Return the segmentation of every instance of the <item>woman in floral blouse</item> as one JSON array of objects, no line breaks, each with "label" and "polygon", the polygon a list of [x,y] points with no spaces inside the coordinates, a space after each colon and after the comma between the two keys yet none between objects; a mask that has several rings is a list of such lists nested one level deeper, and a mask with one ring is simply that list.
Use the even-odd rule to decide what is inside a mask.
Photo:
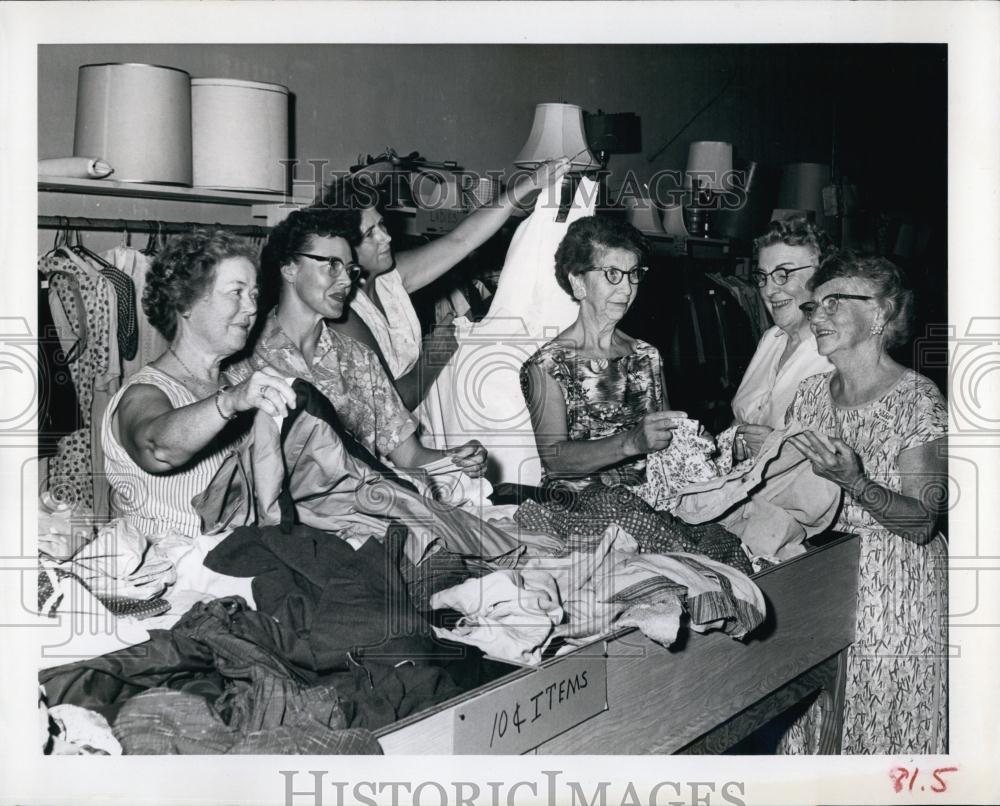
[{"label": "woman in floral blouse", "polygon": [[555,483],[578,491],[594,483],[636,485],[645,482],[645,455],[668,446],[677,420],[686,414],[667,410],[660,355],[653,346],[624,334],[617,326],[637,296],[639,284],[646,273],[647,243],[637,229],[619,220],[594,216],[579,219],[570,226],[556,253],[556,277],[561,287],[581,305],[577,321],[523,363],[521,385],[532,421],[546,485]]},{"label": "woman in floral blouse", "polygon": [[447,456],[467,475],[478,478],[485,471],[486,451],[476,440],[449,451],[429,449],[420,444],[415,423],[375,353],[365,345],[330,328],[325,320],[339,317],[362,271],[354,261],[352,247],[359,237],[354,221],[340,212],[324,208],[297,209],[273,229],[261,257],[265,298],[279,298],[276,307],[266,316],[250,357],[227,371],[234,381],[266,365],[289,377],[297,377],[310,382],[331,400],[342,424],[372,453],[402,468],[414,468]]}]

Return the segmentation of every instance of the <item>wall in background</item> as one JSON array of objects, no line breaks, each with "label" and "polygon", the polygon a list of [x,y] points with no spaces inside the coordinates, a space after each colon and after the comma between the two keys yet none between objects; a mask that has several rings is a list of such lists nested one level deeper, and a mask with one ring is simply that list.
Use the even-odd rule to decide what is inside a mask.
[{"label": "wall in background", "polygon": [[[802,47],[625,46],[361,45],[61,45],[39,47],[39,156],[63,156],[72,152],[77,68],[86,63],[139,61],[182,68],[196,77],[226,77],[285,84],[294,94],[294,146],[298,160],[326,159],[334,169],[345,169],[361,155],[392,146],[403,154],[416,149],[431,160],[455,160],[470,170],[506,169],[527,138],[536,102],[573,102],[590,111],[633,111],[642,117],[644,154],[615,156],[610,167],[617,172],[632,169],[643,179],[659,168],[684,168],[689,140],[722,139],[733,141],[737,154],[766,163],[829,160],[831,117],[821,62]],[[721,89],[726,90],[656,161],[647,160]]]},{"label": "wall in background", "polygon": [[[733,142],[736,157],[760,162],[762,190],[773,190],[773,178],[782,163],[801,161],[833,162],[836,171],[861,187],[864,206],[898,220],[912,220],[929,235],[929,249],[908,267],[926,308],[923,321],[944,321],[947,301],[947,48],[939,45],[501,45],[48,45],[39,47],[38,137],[40,158],[72,154],[78,66],[89,63],[138,61],[182,68],[195,77],[224,77],[285,84],[293,92],[292,129],[293,156],[300,160],[327,160],[331,169],[345,170],[361,156],[391,147],[404,154],[415,150],[431,160],[455,160],[470,171],[507,170],[529,133],[536,102],[574,102],[589,111],[636,112],[642,117],[643,153],[611,158],[612,184],[630,169],[643,181],[659,169],[683,169],[690,140],[721,139]],[[762,198],[765,214],[774,204]]]}]

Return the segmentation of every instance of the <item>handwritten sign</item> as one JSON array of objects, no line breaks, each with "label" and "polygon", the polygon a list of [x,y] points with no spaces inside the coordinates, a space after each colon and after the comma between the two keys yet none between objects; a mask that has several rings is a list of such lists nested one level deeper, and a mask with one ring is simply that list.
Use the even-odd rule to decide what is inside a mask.
[{"label": "handwritten sign", "polygon": [[570,657],[537,670],[481,696],[456,709],[455,713],[453,753],[458,754],[522,754],[607,709],[607,666],[605,657]]}]

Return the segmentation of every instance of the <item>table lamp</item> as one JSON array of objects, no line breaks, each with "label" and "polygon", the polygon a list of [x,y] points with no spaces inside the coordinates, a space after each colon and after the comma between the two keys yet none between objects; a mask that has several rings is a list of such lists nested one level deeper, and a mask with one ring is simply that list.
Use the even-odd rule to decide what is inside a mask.
[{"label": "table lamp", "polygon": [[517,167],[532,169],[546,161],[566,157],[571,158],[570,169],[576,172],[600,168],[600,164],[591,152],[586,139],[581,106],[561,103],[541,103],[536,105],[532,129],[524,146],[513,162]]},{"label": "table lamp", "polygon": [[710,211],[716,208],[716,196],[728,188],[732,171],[732,143],[718,141],[696,141],[690,143],[685,178],[685,184],[691,195],[689,202],[685,209],[687,228],[692,237],[709,237],[711,233]]}]

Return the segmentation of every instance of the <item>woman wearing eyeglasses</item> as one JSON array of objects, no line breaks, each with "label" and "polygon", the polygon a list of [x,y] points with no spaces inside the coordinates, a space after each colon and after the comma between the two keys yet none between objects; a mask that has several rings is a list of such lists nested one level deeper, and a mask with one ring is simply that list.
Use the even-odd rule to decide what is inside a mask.
[{"label": "woman wearing eyeglasses", "polygon": [[341,422],[361,444],[378,457],[390,459],[397,467],[414,468],[448,455],[462,471],[473,478],[483,475],[487,452],[476,440],[446,452],[423,447],[417,438],[417,426],[375,353],[370,348],[330,327],[326,320],[339,317],[362,270],[355,262],[352,246],[359,242],[356,217],[328,208],[308,208],[294,211],[273,229],[262,253],[264,298],[279,300],[264,321],[251,356],[227,371],[234,380],[265,366],[283,375],[307,380],[331,400]]},{"label": "woman wearing eyeglasses", "polygon": [[946,690],[947,547],[935,524],[947,497],[947,404],[931,380],[894,362],[887,350],[906,343],[913,300],[900,270],[886,259],[846,255],[828,259],[811,280],[811,299],[802,305],[821,354],[829,358],[835,370],[802,381],[786,416],[813,429],[791,439],[812,462],[813,471],[843,488],[844,501],[836,528],[861,534],[861,559],[855,643],[848,652],[844,753],[947,753]]},{"label": "woman wearing eyeglasses", "polygon": [[798,306],[811,299],[807,285],[822,261],[833,252],[833,244],[826,232],[800,215],[783,221],[772,222],[768,231],[755,241],[758,268],[753,275],[764,303],[775,325],[764,333],[731,404],[737,424],[737,442],[751,454],[756,454],[768,434],[783,425],[785,412],[800,382],[811,375],[833,369],[828,359],[817,351],[816,340],[809,328],[809,323]]},{"label": "woman wearing eyeglasses", "polygon": [[687,415],[668,410],[660,355],[655,348],[620,331],[617,326],[635,299],[646,268],[648,246],[636,228],[619,220],[590,216],[571,224],[556,253],[556,276],[560,286],[580,304],[577,321],[530,357],[521,368],[521,385],[530,414],[543,469],[543,482],[578,490],[595,483],[636,485],[645,482],[646,454],[669,446],[676,419]]},{"label": "woman wearing eyeglasses", "polygon": [[321,205],[353,211],[360,237],[356,245],[357,259],[365,271],[366,283],[350,300],[344,314],[331,327],[369,346],[383,358],[401,396],[411,410],[415,410],[457,345],[451,328],[441,326],[422,346],[420,324],[409,296],[449,271],[500,230],[516,209],[542,189],[555,186],[569,171],[571,158],[564,157],[543,164],[531,173],[524,174],[493,204],[484,206],[467,216],[454,230],[430,242],[397,254],[392,252],[390,235],[379,207],[383,203],[375,189],[347,181],[333,183],[324,194]]}]

